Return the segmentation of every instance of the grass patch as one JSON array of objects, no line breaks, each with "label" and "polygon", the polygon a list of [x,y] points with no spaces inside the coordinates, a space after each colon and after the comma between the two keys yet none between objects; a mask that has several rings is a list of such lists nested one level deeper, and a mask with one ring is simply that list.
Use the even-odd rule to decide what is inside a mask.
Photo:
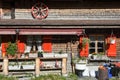
[{"label": "grass patch", "polygon": [[41,75],[37,77],[33,78],[30,79],[32,80],[66,80],[66,78],[62,76],[54,74],[50,74],[46,75]]},{"label": "grass patch", "polygon": [[14,77],[10,77],[2,75],[0,75],[0,80],[18,80],[18,79]]}]

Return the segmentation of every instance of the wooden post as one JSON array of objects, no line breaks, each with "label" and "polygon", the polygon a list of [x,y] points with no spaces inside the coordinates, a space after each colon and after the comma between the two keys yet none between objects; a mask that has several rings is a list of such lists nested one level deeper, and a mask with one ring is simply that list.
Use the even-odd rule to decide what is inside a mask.
[{"label": "wooden post", "polygon": [[[75,73],[75,66],[73,62],[71,62],[72,64],[72,72]],[[72,55],[71,60],[75,58],[75,56],[73,52]]]},{"label": "wooden post", "polygon": [[0,18],[2,18],[2,1],[0,1]]},{"label": "wooden post", "polygon": [[4,75],[8,75],[8,58],[4,58],[3,63],[3,73]]},{"label": "wooden post", "polygon": [[62,74],[66,74],[67,72],[67,58],[62,58]]},{"label": "wooden post", "polygon": [[36,62],[35,65],[36,63],[35,72],[36,76],[38,76],[40,73],[40,58],[36,58]]}]

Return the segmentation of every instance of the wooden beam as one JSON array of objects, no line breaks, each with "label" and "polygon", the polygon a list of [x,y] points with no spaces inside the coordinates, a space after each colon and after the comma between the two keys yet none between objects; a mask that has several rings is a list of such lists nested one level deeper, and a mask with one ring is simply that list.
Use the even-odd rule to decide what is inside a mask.
[{"label": "wooden beam", "polygon": [[95,26],[120,26],[120,20],[119,19],[117,20],[45,20],[39,21],[41,20],[36,20],[22,19],[14,19],[8,20],[10,19],[6,20],[8,19],[2,19],[4,20],[0,20],[0,26],[4,26],[2,25],[7,26],[7,25],[12,26],[58,26],[56,27],[63,26],[80,26],[78,27],[83,26],[92,26],[90,27]]},{"label": "wooden beam", "polygon": [[0,0],[0,20],[2,17],[2,0]]}]

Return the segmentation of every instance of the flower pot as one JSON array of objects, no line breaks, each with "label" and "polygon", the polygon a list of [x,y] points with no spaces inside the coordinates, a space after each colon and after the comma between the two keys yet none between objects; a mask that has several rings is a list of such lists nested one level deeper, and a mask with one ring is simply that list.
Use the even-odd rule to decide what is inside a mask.
[{"label": "flower pot", "polygon": [[20,59],[22,54],[20,52],[18,55],[17,53],[17,58]]},{"label": "flower pot", "polygon": [[16,55],[11,55],[9,54],[7,55],[8,59],[15,59],[16,57]]},{"label": "flower pot", "polygon": [[38,57],[43,57],[43,54],[42,53],[38,53]]},{"label": "flower pot", "polygon": [[110,42],[110,44],[115,44],[115,39],[112,39]]},{"label": "flower pot", "polygon": [[93,55],[93,59],[97,59],[97,55]]},{"label": "flower pot", "polygon": [[76,63],[75,65],[75,69],[80,70],[85,70],[86,68],[86,64],[80,63]]}]

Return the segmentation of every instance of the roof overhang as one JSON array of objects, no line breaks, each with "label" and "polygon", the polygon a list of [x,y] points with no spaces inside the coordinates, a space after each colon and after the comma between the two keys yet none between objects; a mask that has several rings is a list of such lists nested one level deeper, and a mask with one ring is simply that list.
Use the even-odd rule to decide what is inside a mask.
[{"label": "roof overhang", "polygon": [[69,25],[73,26],[71,25],[84,25],[82,26],[86,25],[84,26],[91,25],[102,25],[100,26],[107,25],[120,25],[120,20],[34,20],[20,19],[1,19],[0,21],[0,25],[14,25],[12,26],[17,25],[39,25],[44,26],[49,25],[53,26],[51,25],[56,26],[57,25],[58,26],[65,25],[65,26]]},{"label": "roof overhang", "polygon": [[[82,33],[82,29],[64,29],[60,28],[62,29],[19,29],[19,35],[80,35]],[[0,29],[0,34],[3,35],[15,35],[16,33],[16,29]]]},{"label": "roof overhang", "polygon": [[120,20],[31,20],[23,19],[25,20],[19,19],[1,19],[0,22],[0,28],[120,28]]}]

